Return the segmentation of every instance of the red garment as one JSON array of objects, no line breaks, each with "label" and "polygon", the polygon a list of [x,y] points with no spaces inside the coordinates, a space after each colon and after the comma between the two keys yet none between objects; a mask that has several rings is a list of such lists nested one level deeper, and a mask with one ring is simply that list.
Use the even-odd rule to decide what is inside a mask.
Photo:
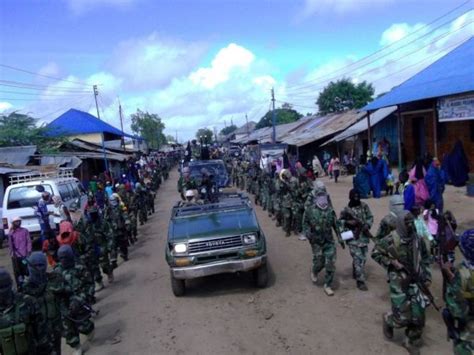
[{"label": "red garment", "polygon": [[51,267],[55,267],[56,263],[56,262],[54,259],[53,255],[51,255],[48,249],[49,249],[49,240],[45,240],[44,242],[43,240],[42,251],[46,254],[48,262],[48,263]]},{"label": "red garment", "polygon": [[76,231],[74,231],[72,223],[68,221],[62,221],[59,226],[59,233],[57,237],[56,238],[58,242],[60,247],[64,245],[68,245],[73,246],[77,240],[80,234]]}]

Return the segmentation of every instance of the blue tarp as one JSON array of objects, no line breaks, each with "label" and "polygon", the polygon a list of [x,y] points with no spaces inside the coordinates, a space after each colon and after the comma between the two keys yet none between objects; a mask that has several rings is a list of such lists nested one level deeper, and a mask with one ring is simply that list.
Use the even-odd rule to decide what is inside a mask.
[{"label": "blue tarp", "polygon": [[124,133],[118,129],[90,114],[76,109],[70,109],[47,125],[48,133],[49,136],[74,135],[97,133],[107,133],[136,139],[140,139],[142,138]]},{"label": "blue tarp", "polygon": [[383,96],[366,105],[362,110],[375,110],[384,107],[416,101],[474,91],[474,37],[471,38],[432,64],[392,90]]}]

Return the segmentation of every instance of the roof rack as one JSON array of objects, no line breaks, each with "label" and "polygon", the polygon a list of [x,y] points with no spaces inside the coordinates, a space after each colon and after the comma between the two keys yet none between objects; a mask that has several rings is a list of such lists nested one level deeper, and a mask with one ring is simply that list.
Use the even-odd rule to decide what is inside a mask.
[{"label": "roof rack", "polygon": [[60,168],[59,170],[49,171],[31,171],[27,173],[22,173],[9,176],[9,184],[11,185],[28,182],[46,179],[71,178],[73,177],[73,168]]}]

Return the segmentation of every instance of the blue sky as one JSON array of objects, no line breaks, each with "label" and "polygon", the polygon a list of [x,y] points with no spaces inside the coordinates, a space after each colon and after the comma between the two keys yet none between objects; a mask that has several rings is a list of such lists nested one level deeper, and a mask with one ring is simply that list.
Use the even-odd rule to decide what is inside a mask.
[{"label": "blue sky", "polygon": [[[68,81],[58,81],[0,67],[0,83],[20,82],[36,85],[31,89],[0,85],[0,111],[22,110],[46,121],[53,119],[71,106],[94,112],[93,97],[86,92],[93,83],[99,84],[100,103],[104,118],[112,124],[117,125],[117,95],[121,101],[127,116],[138,108],[161,114],[170,134],[178,130],[183,138],[189,138],[201,126],[222,128],[225,120],[243,124],[246,112],[254,121],[268,109],[270,88],[274,85],[278,100],[292,103],[302,112],[317,112],[314,101],[325,82],[317,79],[388,45],[399,50],[361,68],[353,67],[354,71],[342,70],[338,73],[352,78],[355,82],[363,80],[373,81],[378,92],[386,91],[442,55],[473,34],[472,11],[455,20],[459,16],[473,7],[472,1],[430,26],[426,24],[464,2],[439,0],[294,0],[54,0],[2,0],[0,4],[0,63]],[[424,35],[412,44],[406,43]]]}]

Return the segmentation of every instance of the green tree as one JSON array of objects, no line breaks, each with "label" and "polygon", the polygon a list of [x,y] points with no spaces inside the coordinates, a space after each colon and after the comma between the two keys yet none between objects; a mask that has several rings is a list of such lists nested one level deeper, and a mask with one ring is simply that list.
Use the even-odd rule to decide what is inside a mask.
[{"label": "green tree", "polygon": [[131,128],[134,133],[140,135],[147,143],[150,148],[154,149],[158,149],[164,144],[166,144],[166,137],[163,132],[165,128],[165,126],[158,114],[153,114],[146,112],[137,109],[137,112],[131,115]]},{"label": "green tree", "polygon": [[237,131],[237,126],[236,126],[232,124],[233,125],[228,126],[223,128],[220,132],[221,135],[227,135],[235,131],[236,129]]},{"label": "green tree", "polygon": [[196,138],[199,143],[202,140],[203,143],[207,143],[208,144],[212,142],[213,134],[212,130],[211,130],[207,128],[200,128],[196,133]]},{"label": "green tree", "polygon": [[[290,104],[284,104],[281,108],[275,109],[276,121],[276,125],[281,124],[294,122],[300,119],[303,115],[291,108]],[[256,129],[272,126],[272,111],[270,110],[260,119],[256,126]]]},{"label": "green tree", "polygon": [[45,125],[38,126],[36,119],[26,114],[22,114],[15,112],[13,112],[8,115],[0,115],[0,147],[11,146],[36,145],[40,153],[44,153],[56,151],[60,144],[65,141],[65,137],[52,137],[47,135],[47,129]]},{"label": "green tree", "polygon": [[320,94],[316,102],[319,108],[319,112],[322,114],[337,112],[341,112],[345,110],[356,108],[357,109],[364,106],[373,99],[374,91],[373,86],[365,81],[355,85],[348,77],[334,82],[330,82],[323,90]]}]

